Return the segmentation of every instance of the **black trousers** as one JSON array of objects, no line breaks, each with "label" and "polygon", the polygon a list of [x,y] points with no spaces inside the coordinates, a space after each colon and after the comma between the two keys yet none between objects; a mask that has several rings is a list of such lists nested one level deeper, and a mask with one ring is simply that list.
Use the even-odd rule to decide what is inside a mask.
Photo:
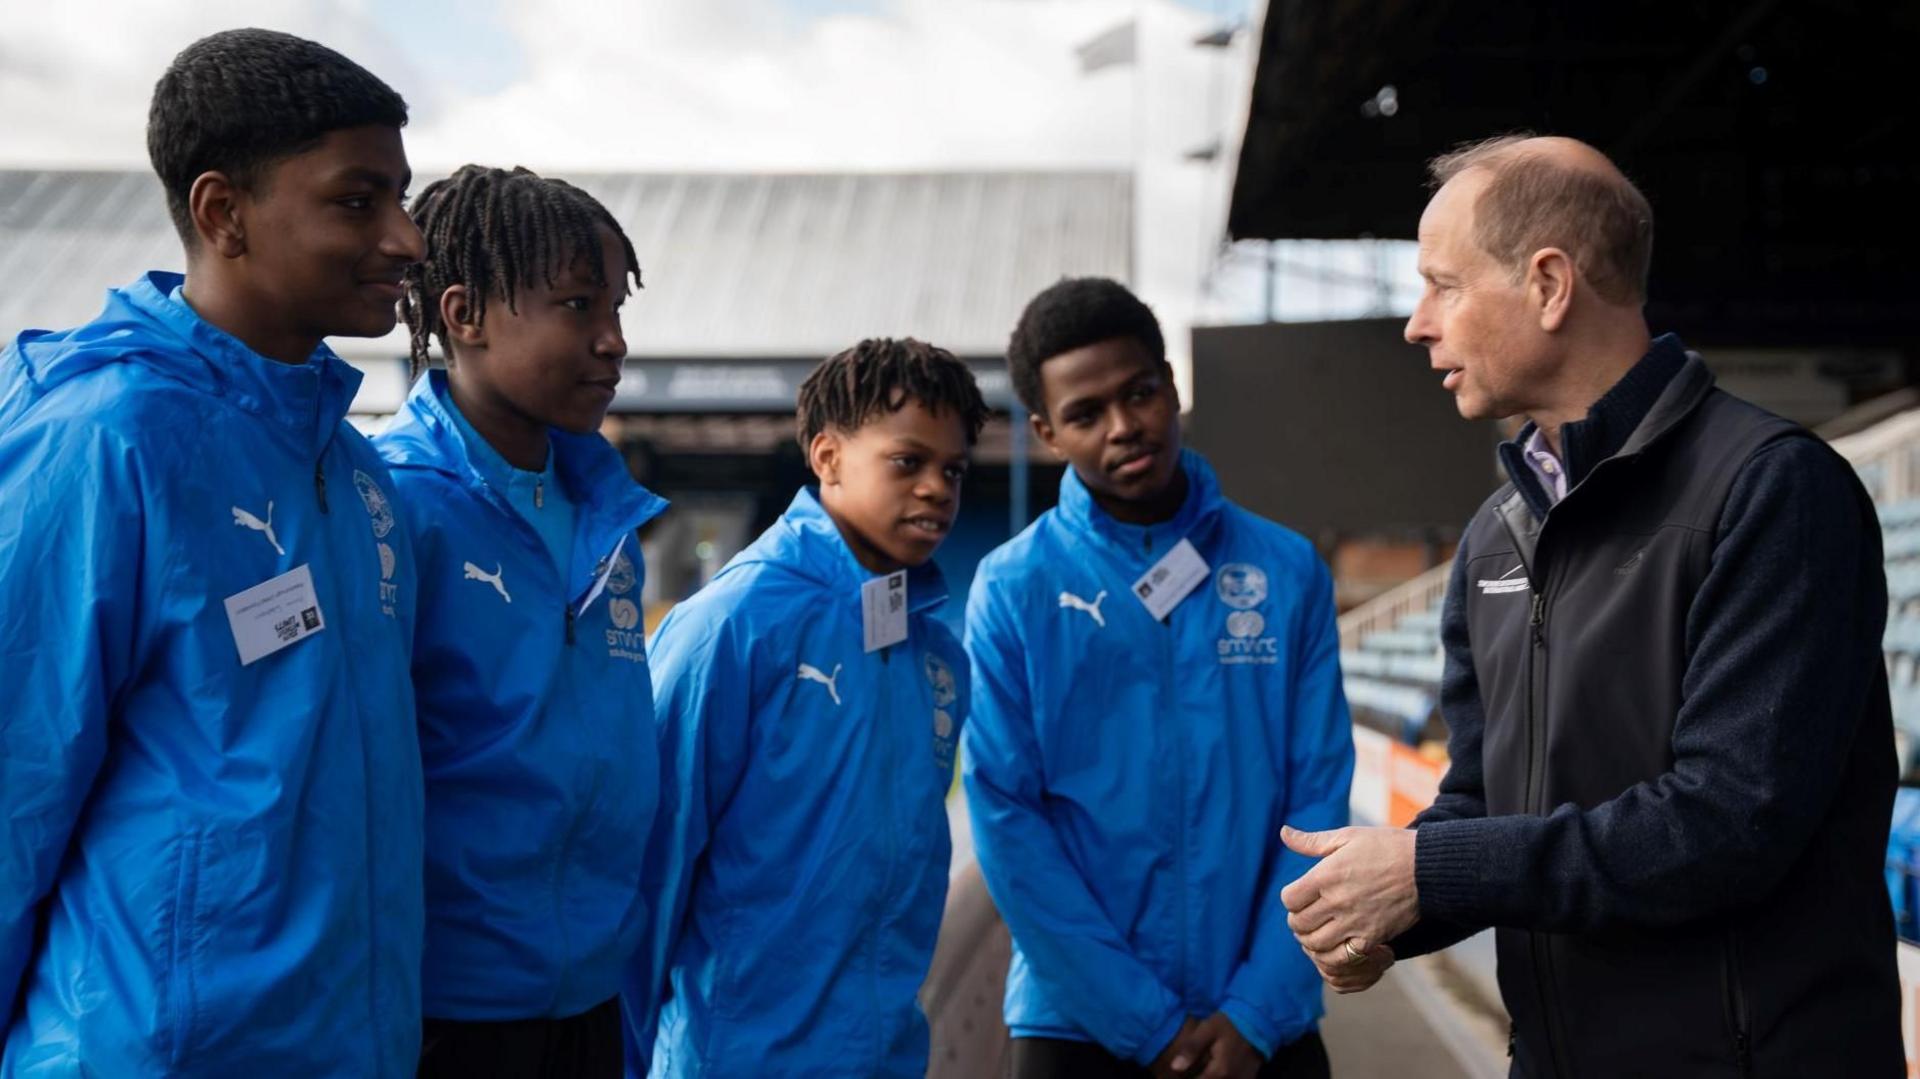
[{"label": "black trousers", "polygon": [[[1152,1074],[1150,1070],[1119,1058],[1094,1043],[1057,1039],[1020,1037],[1012,1040],[1010,1079],[1145,1079]],[[1310,1032],[1297,1040],[1279,1048],[1258,1073],[1260,1079],[1329,1079],[1330,1066],[1323,1042],[1317,1032]]]},{"label": "black trousers", "polygon": [[471,1022],[426,1018],[423,1023],[422,1054],[417,1074],[420,1079],[621,1079],[623,1068],[622,1020],[617,998],[603,1003],[582,1014],[566,1018],[487,1022]]}]

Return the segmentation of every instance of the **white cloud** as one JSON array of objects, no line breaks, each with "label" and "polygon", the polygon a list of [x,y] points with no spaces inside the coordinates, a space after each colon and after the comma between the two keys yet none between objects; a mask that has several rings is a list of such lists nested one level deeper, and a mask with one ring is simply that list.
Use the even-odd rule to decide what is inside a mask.
[{"label": "white cloud", "polygon": [[[78,2],[13,10],[0,56],[0,108],[10,117],[0,165],[143,165],[144,114],[152,83],[177,48],[201,34],[233,25],[262,25],[317,38],[360,60],[396,86],[415,107],[407,142],[419,176],[428,177],[470,160],[563,173],[568,169],[825,171],[860,169],[1134,167],[1138,178],[1136,283],[1163,317],[1184,368],[1184,328],[1200,304],[1199,286],[1220,224],[1225,184],[1219,171],[1181,161],[1183,152],[1227,133],[1244,86],[1246,37],[1230,52],[1192,47],[1211,19],[1171,0],[882,0],[814,15],[778,0],[474,3],[383,4],[368,0],[221,0],[195,5]],[[1073,47],[1134,16],[1141,27],[1139,63],[1082,75]],[[463,54],[497,70],[463,74]]]}]

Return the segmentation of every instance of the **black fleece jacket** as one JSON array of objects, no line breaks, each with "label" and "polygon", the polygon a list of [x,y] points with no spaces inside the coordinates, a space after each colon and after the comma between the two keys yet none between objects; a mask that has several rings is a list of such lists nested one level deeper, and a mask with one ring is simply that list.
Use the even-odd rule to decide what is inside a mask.
[{"label": "black fleece jacket", "polygon": [[[1490,925],[1563,933],[1685,924],[1763,895],[1807,845],[1833,799],[1856,729],[1843,724],[1807,720],[1848,710],[1864,693],[1859,657],[1878,648],[1886,617],[1884,578],[1867,569],[1881,557],[1878,529],[1845,462],[1812,438],[1788,438],[1756,452],[1737,477],[1719,520],[1709,573],[1688,611],[1687,699],[1673,736],[1677,758],[1728,761],[1727,774],[1758,778],[1741,785],[1686,784],[1680,797],[1659,797],[1639,788],[1591,809],[1565,804],[1544,815],[1487,816],[1480,747],[1485,718],[1467,632],[1468,551],[1459,551],[1441,618],[1445,663],[1439,704],[1450,731],[1451,764],[1434,805],[1417,819],[1416,873],[1422,921],[1392,944],[1402,956],[1440,949]],[[1618,452],[1687,359],[1678,339],[1667,335],[1579,422],[1562,428],[1563,455],[1571,490],[1600,461]],[[1539,518],[1550,504],[1520,454],[1532,425],[1499,453],[1505,470]],[[1879,594],[1862,595],[1862,579],[1882,581]]]}]

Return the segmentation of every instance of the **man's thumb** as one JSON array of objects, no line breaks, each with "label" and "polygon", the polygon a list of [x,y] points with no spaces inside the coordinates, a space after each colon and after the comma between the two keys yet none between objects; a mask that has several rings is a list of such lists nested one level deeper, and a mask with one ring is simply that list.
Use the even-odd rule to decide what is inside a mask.
[{"label": "man's thumb", "polygon": [[1280,836],[1287,847],[1297,853],[1311,857],[1324,857],[1333,853],[1343,845],[1343,830],[1320,832],[1305,832],[1284,825]]}]

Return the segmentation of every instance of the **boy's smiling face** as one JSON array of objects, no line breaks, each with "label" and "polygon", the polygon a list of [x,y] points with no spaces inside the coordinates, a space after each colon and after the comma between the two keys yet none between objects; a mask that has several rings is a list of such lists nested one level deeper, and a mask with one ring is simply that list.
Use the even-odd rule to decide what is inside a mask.
[{"label": "boy's smiling face", "polygon": [[937,413],[911,398],[894,411],[884,412],[854,431],[830,429],[815,436],[809,448],[809,462],[821,483],[821,501],[862,564],[877,573],[926,563],[950,530],[959,508],[961,486],[969,464],[970,442],[963,420],[951,408]]},{"label": "boy's smiling face", "polygon": [[251,309],[258,312],[262,331],[298,338],[383,336],[395,326],[404,269],[424,256],[424,241],[403,206],[410,173],[398,128],[371,125],[328,132],[314,147],[266,165],[252,186],[234,190],[232,208],[240,224],[239,236],[213,237],[216,253],[235,260],[243,275]]}]

